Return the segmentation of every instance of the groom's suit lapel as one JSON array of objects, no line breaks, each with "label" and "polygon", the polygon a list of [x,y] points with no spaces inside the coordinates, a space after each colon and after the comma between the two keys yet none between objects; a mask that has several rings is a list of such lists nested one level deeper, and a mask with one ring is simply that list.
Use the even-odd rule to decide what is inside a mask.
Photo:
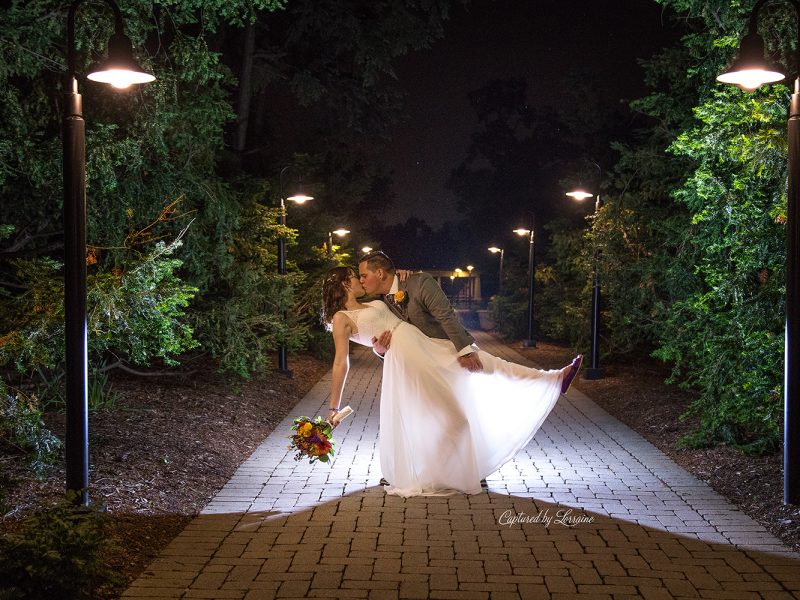
[{"label": "groom's suit lapel", "polygon": [[[408,307],[410,298],[407,295],[407,297],[402,307],[395,302],[392,294],[386,294],[384,297],[384,301],[394,314],[404,321],[409,322],[408,313]],[[404,290],[408,295],[407,282],[400,282],[398,290]]]}]

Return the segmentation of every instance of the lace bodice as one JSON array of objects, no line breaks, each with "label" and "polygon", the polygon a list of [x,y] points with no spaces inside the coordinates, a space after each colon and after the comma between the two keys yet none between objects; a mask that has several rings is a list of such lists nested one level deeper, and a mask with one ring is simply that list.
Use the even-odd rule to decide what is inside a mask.
[{"label": "lace bodice", "polygon": [[402,322],[386,305],[383,301],[377,300],[365,303],[366,308],[355,310],[346,310],[342,311],[355,323],[357,331],[352,335],[350,339],[362,345],[368,346],[372,347],[372,338],[387,330],[392,330],[398,326]]}]

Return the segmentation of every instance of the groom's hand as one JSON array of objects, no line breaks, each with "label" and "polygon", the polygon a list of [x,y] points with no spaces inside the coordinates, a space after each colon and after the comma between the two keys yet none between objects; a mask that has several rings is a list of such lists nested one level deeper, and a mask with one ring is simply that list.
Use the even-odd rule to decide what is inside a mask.
[{"label": "groom's hand", "polygon": [[376,352],[382,356],[388,351],[390,344],[392,332],[387,330],[381,333],[379,337],[373,337],[372,339],[373,347]]},{"label": "groom's hand", "polygon": [[472,353],[461,356],[458,357],[458,361],[461,366],[471,372],[483,372],[483,366],[481,362],[477,352],[472,352]]}]

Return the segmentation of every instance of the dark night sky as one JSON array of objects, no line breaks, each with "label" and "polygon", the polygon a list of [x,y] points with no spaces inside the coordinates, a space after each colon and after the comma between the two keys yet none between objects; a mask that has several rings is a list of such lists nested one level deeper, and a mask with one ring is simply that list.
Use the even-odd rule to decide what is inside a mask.
[{"label": "dark night sky", "polygon": [[642,82],[643,72],[636,59],[646,57],[675,40],[677,35],[662,14],[662,8],[653,0],[473,0],[466,10],[459,5],[445,26],[445,37],[428,50],[418,51],[402,59],[397,70],[400,85],[408,94],[405,106],[409,118],[394,131],[385,158],[394,172],[396,203],[388,208],[386,216],[387,225],[416,215],[435,228],[449,220],[457,220],[454,196],[445,189],[445,183],[452,169],[462,161],[477,121],[468,103],[467,94],[493,79],[520,77],[527,79],[530,105],[534,106],[557,105],[563,75],[577,66],[605,78],[613,100],[637,98],[647,92]]}]

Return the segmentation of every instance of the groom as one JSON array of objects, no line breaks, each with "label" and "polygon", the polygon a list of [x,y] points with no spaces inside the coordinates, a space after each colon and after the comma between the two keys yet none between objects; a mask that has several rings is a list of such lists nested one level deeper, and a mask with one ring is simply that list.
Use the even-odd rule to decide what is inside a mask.
[{"label": "groom", "polygon": [[[453,344],[458,354],[458,361],[461,366],[471,372],[482,372],[483,367],[478,354],[474,339],[460,324],[450,303],[440,286],[428,273],[412,273],[405,281],[401,282],[395,272],[394,264],[386,254],[380,251],[373,251],[361,257],[359,261],[359,277],[364,290],[369,294],[379,294],[388,306],[399,318],[416,326],[428,337],[442,339],[449,339]],[[391,332],[382,332],[381,337],[372,339],[375,350],[381,356],[390,345]]]}]

